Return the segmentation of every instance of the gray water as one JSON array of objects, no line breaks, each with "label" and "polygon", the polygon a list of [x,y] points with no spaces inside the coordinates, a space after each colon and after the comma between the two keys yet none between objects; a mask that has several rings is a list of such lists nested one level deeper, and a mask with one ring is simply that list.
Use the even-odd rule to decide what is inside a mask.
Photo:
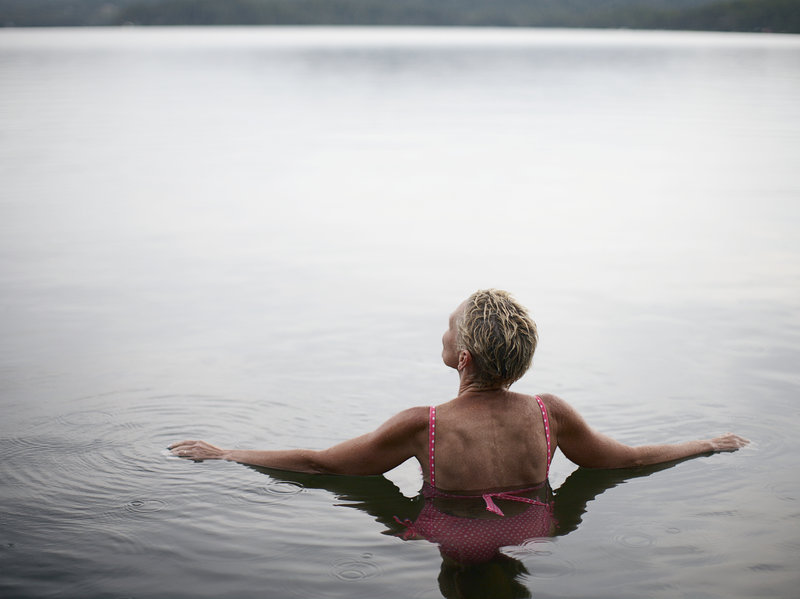
[{"label": "gray water", "polygon": [[[490,588],[485,597],[794,597],[800,580],[800,484],[796,454],[800,344],[800,38],[794,36],[602,31],[251,28],[247,29],[2,30],[0,36],[0,591],[4,597],[438,597]],[[166,445],[182,438],[203,438],[227,447],[321,447],[369,430],[403,407],[443,402],[455,394],[457,377],[440,363],[440,338],[451,310],[469,293],[484,286],[509,289],[532,310],[542,337],[532,371],[515,386],[522,392],[555,392],[577,407],[594,427],[627,443],[670,442],[734,431],[754,441],[738,453],[702,457],[663,469],[615,472],[579,471],[558,453],[550,477],[561,527],[556,536],[505,549],[506,560],[462,571],[444,565],[436,545],[380,534],[411,510],[422,479],[412,463],[376,479],[314,478],[256,470],[229,463],[188,463],[168,456]]]}]

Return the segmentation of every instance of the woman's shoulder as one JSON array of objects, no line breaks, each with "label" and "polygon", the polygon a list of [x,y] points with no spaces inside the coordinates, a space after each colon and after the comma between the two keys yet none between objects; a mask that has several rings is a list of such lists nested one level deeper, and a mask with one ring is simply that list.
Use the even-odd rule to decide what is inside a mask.
[{"label": "woman's shoulder", "polygon": [[547,408],[553,407],[556,408],[560,407],[564,403],[560,398],[553,394],[547,393],[538,393],[534,396],[541,399]]},{"label": "woman's shoulder", "polygon": [[549,418],[556,422],[563,421],[564,419],[568,419],[570,414],[573,410],[569,404],[559,397],[553,394],[547,393],[539,393],[534,396],[540,399],[544,405],[548,413]]},{"label": "woman's shoulder", "polygon": [[429,420],[430,406],[415,406],[404,410],[396,414],[390,418],[387,424],[391,423],[394,426],[407,429],[417,429],[423,427],[427,427]]},{"label": "woman's shoulder", "polygon": [[541,400],[542,402],[549,411],[551,407],[557,409],[558,409],[566,403],[563,400],[554,394],[546,393],[524,394],[526,393],[514,393],[517,397],[529,402],[538,403],[537,399]]},{"label": "woman's shoulder", "polygon": [[563,399],[553,394],[538,394],[546,407],[550,421],[557,429],[563,432],[580,428],[585,425],[583,419],[576,409]]}]

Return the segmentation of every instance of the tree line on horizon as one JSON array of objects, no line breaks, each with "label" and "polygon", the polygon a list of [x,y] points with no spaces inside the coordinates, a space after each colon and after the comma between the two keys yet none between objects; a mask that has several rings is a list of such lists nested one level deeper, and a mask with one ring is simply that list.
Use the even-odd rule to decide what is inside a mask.
[{"label": "tree line on horizon", "polygon": [[328,25],[553,27],[617,28],[800,33],[800,0],[491,0],[317,0],[0,0],[0,25],[7,27],[66,26],[108,26],[131,25],[153,26],[272,25]]}]

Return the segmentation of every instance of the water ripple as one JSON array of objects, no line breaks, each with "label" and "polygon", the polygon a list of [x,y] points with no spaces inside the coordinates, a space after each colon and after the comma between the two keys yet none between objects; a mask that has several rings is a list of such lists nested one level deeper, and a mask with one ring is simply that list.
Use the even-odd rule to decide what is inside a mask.
[{"label": "water ripple", "polygon": [[301,484],[287,481],[271,481],[266,484],[256,484],[243,487],[239,486],[230,489],[233,493],[232,497],[237,500],[250,503],[265,504],[271,504],[284,501],[293,496],[303,492],[304,488]]},{"label": "water ripple", "polygon": [[160,499],[135,499],[128,502],[124,505],[124,509],[129,512],[137,514],[148,514],[158,512],[168,507],[168,502]]},{"label": "water ripple", "polygon": [[787,502],[792,502],[796,501],[800,495],[800,491],[798,490],[798,486],[787,481],[782,482],[767,484],[766,489],[778,499]]},{"label": "water ripple", "polygon": [[639,549],[653,545],[655,541],[654,537],[644,533],[638,532],[633,532],[631,533],[626,533],[613,538],[614,542],[629,548]]},{"label": "water ripple", "polygon": [[516,559],[524,560],[532,576],[536,578],[556,578],[568,575],[575,571],[575,564],[568,560],[557,555],[556,544],[553,538],[532,538],[517,546],[504,548],[502,553]]},{"label": "water ripple", "polygon": [[334,563],[331,568],[331,573],[340,580],[347,582],[355,582],[381,575],[382,571],[372,560],[372,555],[368,553],[356,558],[348,558],[339,560]]},{"label": "water ripple", "polygon": [[570,575],[576,570],[575,564],[569,560],[559,557],[548,551],[534,552],[535,559],[529,561],[530,575],[535,578],[543,578],[548,579],[553,578],[557,578]]},{"label": "water ripple", "polygon": [[95,410],[88,410],[84,411],[79,411],[57,417],[56,422],[61,425],[72,427],[105,426],[111,423],[114,417],[111,413],[105,411]]}]

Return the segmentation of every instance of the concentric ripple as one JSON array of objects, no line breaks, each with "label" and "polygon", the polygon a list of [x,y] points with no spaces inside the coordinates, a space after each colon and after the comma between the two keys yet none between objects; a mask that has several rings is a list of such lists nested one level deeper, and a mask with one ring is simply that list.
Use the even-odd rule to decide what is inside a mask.
[{"label": "concentric ripple", "polygon": [[264,485],[254,485],[238,489],[238,492],[234,494],[237,499],[251,503],[271,504],[284,501],[293,496],[303,492],[304,487],[297,483],[285,481],[271,481]]},{"label": "concentric ripple", "polygon": [[380,568],[373,562],[371,554],[365,554],[358,558],[349,559],[347,558],[336,561],[332,566],[331,571],[332,575],[338,579],[347,582],[357,582],[380,575],[382,573]]},{"label": "concentric ripple", "polygon": [[124,505],[124,509],[129,512],[139,514],[148,514],[158,512],[168,507],[168,502],[160,499],[134,499]]},{"label": "concentric ripple", "polygon": [[546,538],[533,538],[518,546],[505,548],[503,553],[516,559],[524,560],[533,578],[556,578],[568,575],[575,571],[575,566],[572,562],[557,555],[554,540]]},{"label": "concentric ripple", "polygon": [[614,541],[619,544],[629,548],[638,549],[653,545],[655,541],[654,537],[644,533],[638,532],[631,532],[615,537]]},{"label": "concentric ripple", "polygon": [[105,426],[111,423],[114,418],[113,414],[109,412],[98,410],[87,410],[85,411],[79,411],[57,417],[56,421],[61,425],[72,427],[88,427]]},{"label": "concentric ripple", "polygon": [[528,562],[530,569],[530,575],[535,578],[557,578],[570,575],[575,571],[576,567],[571,561],[557,556],[551,553],[543,551],[537,554],[535,560]]}]

